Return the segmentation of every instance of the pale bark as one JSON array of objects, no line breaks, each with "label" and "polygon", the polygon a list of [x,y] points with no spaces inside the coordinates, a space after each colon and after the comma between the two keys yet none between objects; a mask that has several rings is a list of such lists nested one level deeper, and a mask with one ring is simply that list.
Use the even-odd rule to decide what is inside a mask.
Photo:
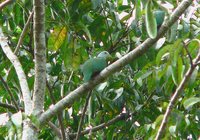
[{"label": "pale bark", "polygon": [[22,68],[22,66],[18,58],[17,57],[12,51],[9,46],[7,42],[8,42],[7,38],[4,35],[1,28],[0,29],[0,46],[1,46],[3,51],[8,58],[10,60],[14,67],[18,78],[19,80],[20,86],[23,96],[24,101],[25,113],[28,114],[26,115],[31,114],[32,108],[31,94],[29,89],[27,81],[26,76]]},{"label": "pale bark", "polygon": [[28,120],[23,121],[23,133],[22,140],[37,140],[37,133],[36,128],[34,128],[31,121],[27,119]]},{"label": "pale bark", "polygon": [[34,85],[33,104],[33,112],[36,116],[37,115],[43,111],[44,99],[46,84],[46,53],[45,34],[45,7],[44,0],[35,0],[33,1],[34,9],[34,23],[33,27],[34,37],[34,51],[35,61],[35,80]]},{"label": "pale bark", "polygon": [[[44,99],[46,84],[46,53],[45,34],[45,7],[44,0],[33,0],[34,14],[33,22],[34,22],[33,26],[34,42],[34,51],[35,61],[35,80],[34,84],[33,103],[33,110],[32,114],[37,118],[43,110],[44,103]],[[24,122],[23,129],[23,135],[22,140],[37,140],[38,138],[38,133],[37,129],[34,125],[32,121],[28,119],[27,118]]]},{"label": "pale bark", "polygon": [[50,108],[41,115],[39,119],[40,123],[43,123],[49,119],[57,113],[62,110],[74,103],[74,102],[82,96],[86,94],[87,92],[88,91],[92,89],[97,85],[107,78],[107,77],[115,72],[120,70],[123,67],[134,60],[136,58],[140,56],[146,52],[155,42],[164,35],[169,28],[169,27],[173,25],[174,22],[178,20],[178,19],[181,15],[188,7],[192,2],[192,0],[184,0],[175,10],[172,14],[169,20],[165,21],[163,25],[161,27],[156,38],[154,39],[149,38],[142,43],[142,44],[137,47],[132,51],[113,63],[106,68],[97,76],[91,81],[90,81],[87,83],[85,83],[73,91],[67,94],[67,96],[65,97],[52,107]]}]

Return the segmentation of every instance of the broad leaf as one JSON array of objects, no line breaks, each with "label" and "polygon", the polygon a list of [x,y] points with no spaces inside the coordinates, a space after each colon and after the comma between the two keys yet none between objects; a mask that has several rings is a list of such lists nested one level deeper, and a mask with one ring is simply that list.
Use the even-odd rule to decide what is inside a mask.
[{"label": "broad leaf", "polygon": [[157,26],[156,19],[153,13],[152,6],[153,8],[152,2],[153,1],[149,0],[148,1],[145,8],[145,13],[146,11],[145,15],[145,19],[146,27],[148,35],[152,38],[155,38],[157,35]]}]

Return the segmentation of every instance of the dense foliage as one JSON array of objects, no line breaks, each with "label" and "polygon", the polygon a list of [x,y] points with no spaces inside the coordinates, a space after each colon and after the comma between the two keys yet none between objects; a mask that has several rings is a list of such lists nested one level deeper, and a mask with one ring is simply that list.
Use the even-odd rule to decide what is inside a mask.
[{"label": "dense foliage", "polygon": [[[174,0],[161,1],[151,0],[68,0],[51,0],[53,1],[46,1],[45,7],[46,25],[47,61],[46,65],[47,71],[47,86],[45,96],[44,111],[52,105],[52,97],[57,102],[77,87],[84,83],[82,75],[80,71],[80,65],[84,63],[88,58],[94,57],[100,52],[106,50],[112,55],[112,60],[108,63],[112,63],[135,48],[149,37],[154,38],[156,35],[164,19],[168,20],[171,13],[179,4]],[[194,1],[193,5],[188,9],[160,40],[143,55],[138,58],[127,65],[121,70],[107,78],[107,80],[93,89],[82,128],[84,130],[94,127],[107,122],[121,114],[124,114],[124,116],[110,124],[104,126],[100,130],[83,135],[81,139],[137,139],[154,139],[161,122],[168,103],[178,85],[180,84],[191,64],[190,56],[193,60],[196,56],[200,47],[200,10],[198,1]],[[163,139],[184,139],[188,138],[197,139],[200,137],[200,77],[199,66],[197,66],[185,88],[174,107],[167,124]],[[2,9],[0,16],[0,24],[9,40],[10,47],[14,52],[20,36],[29,16],[29,13],[32,9],[32,4],[27,0],[18,0]],[[9,88],[19,107],[23,109],[23,99],[18,79],[15,70],[0,48],[0,75],[2,78],[0,84],[0,103],[14,104],[11,97],[2,81],[5,81]],[[33,91],[34,79],[34,66],[33,27],[31,21],[20,48],[17,54],[27,77],[29,88]],[[77,100],[70,108],[63,109],[63,124],[71,136],[77,131],[86,97]],[[15,134],[19,134],[21,125],[11,119],[7,123],[0,128],[0,138],[12,137]],[[48,139],[54,139],[56,135],[53,130],[46,125],[39,134],[39,138]],[[1,117],[6,111],[10,117],[17,112],[13,109],[4,108],[0,106]],[[59,128],[57,116],[50,120]]]}]

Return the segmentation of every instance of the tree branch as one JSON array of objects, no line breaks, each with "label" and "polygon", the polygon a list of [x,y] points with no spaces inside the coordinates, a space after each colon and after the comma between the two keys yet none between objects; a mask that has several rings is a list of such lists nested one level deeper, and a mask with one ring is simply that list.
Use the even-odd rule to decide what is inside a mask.
[{"label": "tree branch", "polygon": [[190,78],[196,66],[193,64],[197,63],[200,59],[200,49],[199,52],[197,56],[194,61],[194,62],[195,63],[190,65],[190,67],[183,78],[183,79],[179,85],[176,89],[176,90],[171,99],[168,106],[166,111],[164,115],[164,117],[161,124],[156,136],[155,140],[157,140],[161,139],[161,137],[165,129],[167,122],[167,121],[176,102],[179,96],[183,90],[187,82]]},{"label": "tree branch", "polygon": [[57,103],[51,108],[50,108],[46,111],[40,116],[39,121],[41,124],[48,120],[49,119],[58,112],[64,109],[72,104],[78,99],[85,94],[90,90],[107,78],[108,76],[121,69],[130,62],[131,62],[136,58],[140,56],[146,52],[155,42],[164,35],[169,28],[179,17],[192,2],[192,0],[184,0],[171,15],[170,20],[165,21],[161,27],[156,38],[154,39],[149,38],[147,39],[141,44],[133,50],[121,58],[110,65],[100,72],[100,74],[98,75],[93,79],[88,82],[83,84],[79,87],[73,91],[69,93],[67,93],[65,97]]},{"label": "tree branch", "polygon": [[[61,136],[62,140],[66,140],[65,132],[65,128],[63,123],[62,112],[61,112],[59,113],[58,113],[57,117],[58,119],[61,131],[62,136],[61,134],[62,138]],[[52,93],[52,89],[49,84],[47,80],[46,82],[47,88],[49,92],[49,94],[53,104],[56,104],[56,101]]]},{"label": "tree branch", "polygon": [[44,0],[33,0],[34,12],[34,20],[33,18],[34,23],[33,25],[34,43],[35,69],[35,79],[34,84],[33,103],[33,111],[35,115],[39,115],[43,110],[44,103],[44,99],[46,84],[46,51],[45,32],[45,7]]},{"label": "tree branch", "polygon": [[0,102],[0,107],[6,108],[11,110],[18,111],[14,105],[13,107],[13,105]]},{"label": "tree branch", "polygon": [[200,65],[200,61],[198,62],[197,62],[193,65],[197,65],[195,66]]},{"label": "tree branch", "polygon": [[21,45],[26,32],[28,28],[28,26],[33,16],[33,11],[32,11],[29,16],[27,21],[24,27],[22,32],[18,41],[18,43],[15,49],[14,54],[17,54]]},{"label": "tree branch", "polygon": [[[118,115],[114,118],[105,123],[103,123],[90,129],[85,130],[80,133],[80,135],[84,135],[90,133],[91,132],[95,132],[111,125],[116,122],[120,121],[121,120],[125,120],[123,119],[127,118],[131,116],[127,113],[122,113]],[[71,135],[69,136],[73,138],[74,137],[78,134],[76,133],[72,133],[68,135]]]},{"label": "tree branch", "polygon": [[75,140],[79,140],[80,135],[82,126],[83,124],[85,114],[87,110],[87,107],[89,102],[90,96],[91,98],[92,91],[89,91],[89,93],[86,99],[86,101],[83,109],[81,118],[79,124],[77,133],[76,138]]},{"label": "tree branch", "polygon": [[5,37],[1,28],[0,26],[0,45],[3,51],[8,58],[10,60],[14,67],[18,77],[21,89],[23,96],[25,107],[25,112],[26,114],[30,114],[32,110],[32,106],[31,95],[28,85],[27,81],[26,76],[22,68],[22,66],[18,58],[17,57],[12,51],[9,46],[7,42],[8,42],[7,38]]},{"label": "tree branch", "polygon": [[13,0],[6,0],[1,3],[0,4],[0,11],[6,6],[14,2]]},{"label": "tree branch", "polygon": [[20,110],[16,101],[8,85],[5,81],[1,75],[0,74],[0,79],[4,86],[4,87],[7,91],[10,96],[12,101],[15,106],[16,110],[19,111]]},{"label": "tree branch", "polygon": [[61,134],[59,129],[51,122],[48,122],[48,124],[50,127],[55,133],[59,138],[60,139],[62,139],[62,134]]},{"label": "tree branch", "polygon": [[190,65],[193,66],[193,62],[192,57],[187,47],[188,43],[186,44],[183,40],[182,43],[183,41],[183,46],[185,49],[190,61]]},{"label": "tree branch", "polygon": [[[153,94],[153,93],[149,95],[147,99],[147,101],[146,99],[143,105],[142,105],[140,109],[136,111],[136,109],[134,112],[130,113],[126,112],[127,113],[121,113],[112,119],[105,123],[103,123],[90,129],[82,131],[80,134],[80,135],[84,135],[89,133],[91,132],[95,132],[99,130],[104,129],[104,128],[109,126],[121,120],[124,120],[132,116],[137,114],[137,112],[138,112],[144,108],[144,107],[148,105],[148,101],[152,98]],[[78,133],[71,133],[69,134],[70,138],[74,138],[77,134]]]}]

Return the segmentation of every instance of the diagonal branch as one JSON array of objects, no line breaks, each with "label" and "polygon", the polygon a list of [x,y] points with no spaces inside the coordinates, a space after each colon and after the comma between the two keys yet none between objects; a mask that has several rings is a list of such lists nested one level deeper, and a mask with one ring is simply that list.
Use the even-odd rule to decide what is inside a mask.
[{"label": "diagonal branch", "polygon": [[162,37],[173,23],[177,20],[178,20],[179,16],[185,11],[192,2],[192,0],[185,0],[181,2],[181,3],[172,14],[170,18],[170,20],[165,21],[163,25],[161,26],[157,36],[155,39],[147,38],[143,43],[127,54],[104,69],[103,71],[92,80],[88,82],[83,84],[72,92],[65,94],[68,96],[66,96],[51,108],[49,108],[49,109],[40,115],[39,121],[41,124],[48,120],[58,112],[64,109],[74,103],[74,102],[85,94],[90,90],[107,78],[109,76],[115,72],[120,70],[121,69],[126,65],[131,62],[136,58],[140,56],[146,52],[152,45],[158,41],[158,39]]},{"label": "diagonal branch", "polygon": [[[63,122],[62,112],[61,112],[57,114],[57,116],[59,123],[61,131],[61,134],[62,140],[66,140],[65,132],[65,128]],[[49,84],[47,80],[46,82],[47,88],[49,92],[49,94],[53,104],[56,104],[56,101],[54,95],[53,97],[52,89]]]},{"label": "diagonal branch", "polygon": [[16,107],[10,104],[8,104],[0,102],[0,107],[6,108],[12,110],[17,111],[19,110],[16,110]]},{"label": "diagonal branch", "polygon": [[183,40],[183,46],[185,49],[190,61],[190,65],[193,66],[192,57],[187,47],[188,43],[186,44]]},{"label": "diagonal branch", "polygon": [[89,91],[89,95],[88,93],[85,104],[83,110],[81,118],[79,124],[77,133],[76,138],[75,140],[79,140],[80,134],[81,134],[81,130],[83,123],[86,111],[87,111],[87,107],[89,102],[90,96],[91,98],[92,91]]},{"label": "diagonal branch", "polygon": [[22,66],[19,60],[15,54],[13,53],[9,46],[7,42],[8,42],[6,37],[5,37],[1,28],[0,26],[0,45],[3,51],[8,58],[10,60],[14,67],[19,80],[20,85],[23,96],[25,108],[25,112],[26,114],[30,114],[32,110],[32,106],[31,95],[28,85],[27,81],[26,76],[22,68]]},{"label": "diagonal branch", "polygon": [[60,139],[62,139],[62,134],[61,134],[59,129],[51,122],[49,120],[48,124],[50,127],[59,138]]},{"label": "diagonal branch", "polygon": [[12,101],[15,106],[16,110],[19,111],[20,110],[16,101],[8,85],[1,75],[0,76],[0,81],[3,83],[4,87],[7,91],[10,96]]},{"label": "diagonal branch", "polygon": [[33,11],[32,11],[29,16],[27,21],[24,27],[19,39],[15,50],[14,53],[15,54],[17,54],[21,45],[26,32],[28,28],[28,26],[33,16]]},{"label": "diagonal branch", "polygon": [[0,4],[0,11],[6,6],[12,3],[13,2],[15,1],[12,0],[6,0],[1,3]]},{"label": "diagonal branch", "polygon": [[[150,100],[151,100],[153,95],[155,94],[153,93],[151,94],[150,94],[146,100],[145,99],[144,103],[139,110],[136,110],[133,112],[132,113],[126,112],[123,113],[123,112],[116,116],[112,119],[107,122],[105,122],[89,129],[81,131],[80,135],[84,135],[89,133],[91,132],[95,132],[110,126],[111,125],[119,121],[124,120],[132,116],[136,115],[139,111],[143,109],[148,105],[149,101]],[[74,138],[77,134],[78,133],[71,133],[69,134],[70,138]]]},{"label": "diagonal branch", "polygon": [[[91,132],[95,132],[111,125],[114,123],[119,122],[117,121],[123,120],[129,117],[130,117],[129,113],[121,113],[115,117],[107,122],[101,124],[90,129],[89,129],[82,131],[81,131],[80,135],[84,135],[90,133]],[[76,136],[78,134],[76,133],[71,133],[70,136],[72,138]]]},{"label": "diagonal branch", "polygon": [[[193,72],[196,67],[194,64],[191,64],[190,67],[183,78],[183,79],[180,84],[177,88],[170,101],[166,111],[163,119],[157,134],[155,140],[157,140],[161,139],[161,137],[163,133],[167,123],[167,121],[176,102],[179,96],[184,89],[185,86],[187,82],[190,78]],[[200,49],[199,52],[197,56],[194,61],[194,63],[198,62],[200,59]]]}]

